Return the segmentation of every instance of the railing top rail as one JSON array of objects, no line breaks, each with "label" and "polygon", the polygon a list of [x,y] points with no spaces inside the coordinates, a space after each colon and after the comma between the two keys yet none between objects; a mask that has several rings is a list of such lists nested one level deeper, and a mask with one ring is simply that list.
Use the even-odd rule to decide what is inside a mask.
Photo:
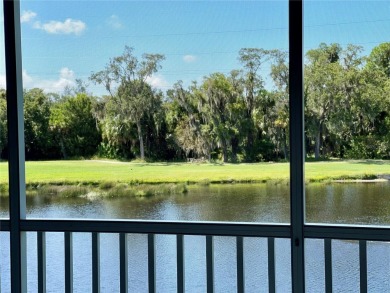
[{"label": "railing top rail", "polygon": [[290,238],[290,229],[288,224],[269,224],[247,223],[206,222],[187,222],[165,221],[117,220],[61,220],[57,219],[49,220],[30,220],[21,220],[21,230],[26,231],[68,232],[89,232],[112,233],[135,233],[170,234],[201,235],[228,236],[265,237],[273,237]]},{"label": "railing top rail", "polygon": [[4,219],[0,219],[0,231],[10,231],[10,221],[7,219],[8,220]]},{"label": "railing top rail", "polygon": [[[21,230],[29,232],[39,231],[54,232],[85,232],[116,233],[167,234],[229,236],[262,237],[291,238],[290,224],[251,223],[219,222],[194,222],[172,221],[132,220],[111,220],[61,219],[29,219],[21,221]],[[309,224],[304,226],[304,232],[305,238],[352,240],[385,241],[390,241],[390,227],[386,226],[358,225],[318,224]],[[0,231],[10,231],[10,220],[0,220]]]},{"label": "railing top rail", "polygon": [[383,227],[363,225],[362,226],[344,225],[305,225],[304,233],[306,238],[332,239],[349,240],[356,240],[379,241],[390,241],[390,227]]}]

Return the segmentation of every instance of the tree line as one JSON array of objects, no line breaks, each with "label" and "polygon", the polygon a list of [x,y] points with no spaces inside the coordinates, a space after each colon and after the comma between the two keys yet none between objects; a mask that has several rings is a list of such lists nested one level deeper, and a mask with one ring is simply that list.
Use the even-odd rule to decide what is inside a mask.
[{"label": "tree line", "polygon": [[[90,82],[104,86],[107,94],[99,97],[89,94],[85,83],[79,80],[74,88],[67,88],[63,94],[44,93],[43,89],[36,88],[24,91],[25,140],[26,159],[31,160],[101,157],[121,159],[136,159],[159,161],[185,160],[191,158],[229,162],[249,162],[289,160],[289,82],[288,53],[280,50],[267,50],[259,48],[243,48],[237,53],[241,67],[226,74],[218,72],[205,76],[201,82],[194,82],[186,88],[180,80],[164,93],[154,88],[146,81],[161,69],[164,56],[159,54],[145,54],[137,59],[132,48],[126,46],[123,54],[111,59],[102,70],[91,74]],[[383,43],[377,46],[367,55],[362,54],[363,48],[355,45],[323,44],[317,48],[307,51],[305,58],[304,83],[306,150],[307,156],[318,159],[330,157],[360,159],[366,158],[390,159],[390,43]],[[0,90],[0,154],[3,159],[7,158],[7,139],[6,90]],[[269,75],[264,74],[266,65],[270,65]]]}]

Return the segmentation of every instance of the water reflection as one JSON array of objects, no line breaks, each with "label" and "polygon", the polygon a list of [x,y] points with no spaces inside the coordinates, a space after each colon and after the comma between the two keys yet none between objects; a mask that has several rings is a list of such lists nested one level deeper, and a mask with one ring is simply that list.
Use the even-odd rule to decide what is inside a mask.
[{"label": "water reflection", "polygon": [[[165,220],[202,221],[261,222],[266,223],[288,223],[290,215],[289,186],[285,184],[226,184],[224,185],[198,186],[190,186],[188,193],[140,198],[63,198],[59,196],[44,195],[27,197],[27,217],[42,218],[109,218]],[[379,183],[350,183],[310,184],[306,186],[306,222],[311,223],[359,224],[368,225],[390,225],[390,184],[386,182]],[[8,213],[8,199],[3,197],[0,209],[0,217],[6,217]]]},{"label": "water reflection", "polygon": [[306,221],[312,223],[324,223],[368,225],[390,225],[390,184],[386,182],[384,183],[354,183],[312,184],[307,187],[306,206]]}]

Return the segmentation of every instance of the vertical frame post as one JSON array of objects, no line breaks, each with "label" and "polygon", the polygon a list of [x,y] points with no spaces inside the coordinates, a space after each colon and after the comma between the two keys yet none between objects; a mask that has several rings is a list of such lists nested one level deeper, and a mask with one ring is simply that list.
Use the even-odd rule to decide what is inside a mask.
[{"label": "vertical frame post", "polygon": [[238,236],[237,238],[236,236],[236,249],[237,269],[237,293],[241,293],[245,292],[245,278],[244,271],[245,273],[244,262],[244,239],[242,236]]},{"label": "vertical frame post", "polygon": [[100,234],[97,232],[93,232],[92,235],[92,292],[95,293],[100,293]]},{"label": "vertical frame post", "polygon": [[360,275],[360,293],[367,293],[368,291],[367,269],[367,241],[365,240],[360,240],[359,243],[359,255]]},{"label": "vertical frame post", "polygon": [[4,26],[5,47],[7,102],[9,158],[9,189],[10,199],[9,203],[10,219],[10,236],[11,258],[11,288],[12,292],[27,292],[26,251],[26,237],[25,232],[21,232],[20,225],[20,220],[26,218],[25,184],[24,149],[24,129],[23,106],[22,64],[21,53],[20,7],[19,0],[3,0]]},{"label": "vertical frame post", "polygon": [[269,293],[274,293],[276,292],[276,288],[275,259],[275,238],[272,237],[268,237],[268,279]]},{"label": "vertical frame post", "polygon": [[46,291],[46,232],[39,231],[38,233],[37,231],[37,258],[38,264],[37,262],[38,274],[38,293],[45,293]]},{"label": "vertical frame post", "polygon": [[177,256],[177,292],[185,292],[185,267],[184,246],[184,235],[182,234],[177,234],[176,238]]},{"label": "vertical frame post", "polygon": [[123,293],[127,293],[128,291],[128,251],[127,247],[128,239],[128,234],[126,233],[120,233],[119,236],[119,242],[120,262],[120,292]]},{"label": "vertical frame post", "polygon": [[213,244],[214,240],[212,235],[207,235],[206,238],[206,260],[207,288],[207,293],[214,293],[214,246]]},{"label": "vertical frame post", "polygon": [[325,239],[324,242],[324,246],[325,266],[325,292],[328,293],[332,293],[333,291],[333,284],[332,265],[332,239]]},{"label": "vertical frame post", "polygon": [[298,293],[305,292],[304,247],[304,220],[305,216],[304,199],[305,193],[304,186],[304,110],[303,87],[303,0],[289,0],[289,92],[290,126],[290,185],[291,231],[292,267],[292,291]]},{"label": "vertical frame post", "polygon": [[156,291],[156,261],[155,240],[155,234],[148,234],[148,279],[149,293],[155,293]]},{"label": "vertical frame post", "polygon": [[65,292],[70,293],[74,292],[73,291],[73,233],[71,232],[65,232],[64,234],[64,238],[65,246],[64,244],[65,254]]}]

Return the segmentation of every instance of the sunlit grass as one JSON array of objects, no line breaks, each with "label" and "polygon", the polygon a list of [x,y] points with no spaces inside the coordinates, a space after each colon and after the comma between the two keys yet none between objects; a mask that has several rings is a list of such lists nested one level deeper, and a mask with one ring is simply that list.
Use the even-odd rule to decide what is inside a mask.
[{"label": "sunlit grass", "polygon": [[[30,185],[48,184],[67,185],[79,184],[88,185],[110,185],[120,182],[130,184],[153,183],[197,183],[264,182],[278,180],[286,181],[289,177],[289,163],[265,163],[243,164],[220,164],[162,163],[131,163],[111,161],[84,160],[86,161],[48,161],[26,162],[26,182]],[[382,175],[390,174],[390,161],[365,160],[367,161],[343,161],[309,162],[305,164],[305,177],[308,182],[344,179],[375,178]],[[6,162],[0,162],[0,184],[6,183],[8,179]]]}]

